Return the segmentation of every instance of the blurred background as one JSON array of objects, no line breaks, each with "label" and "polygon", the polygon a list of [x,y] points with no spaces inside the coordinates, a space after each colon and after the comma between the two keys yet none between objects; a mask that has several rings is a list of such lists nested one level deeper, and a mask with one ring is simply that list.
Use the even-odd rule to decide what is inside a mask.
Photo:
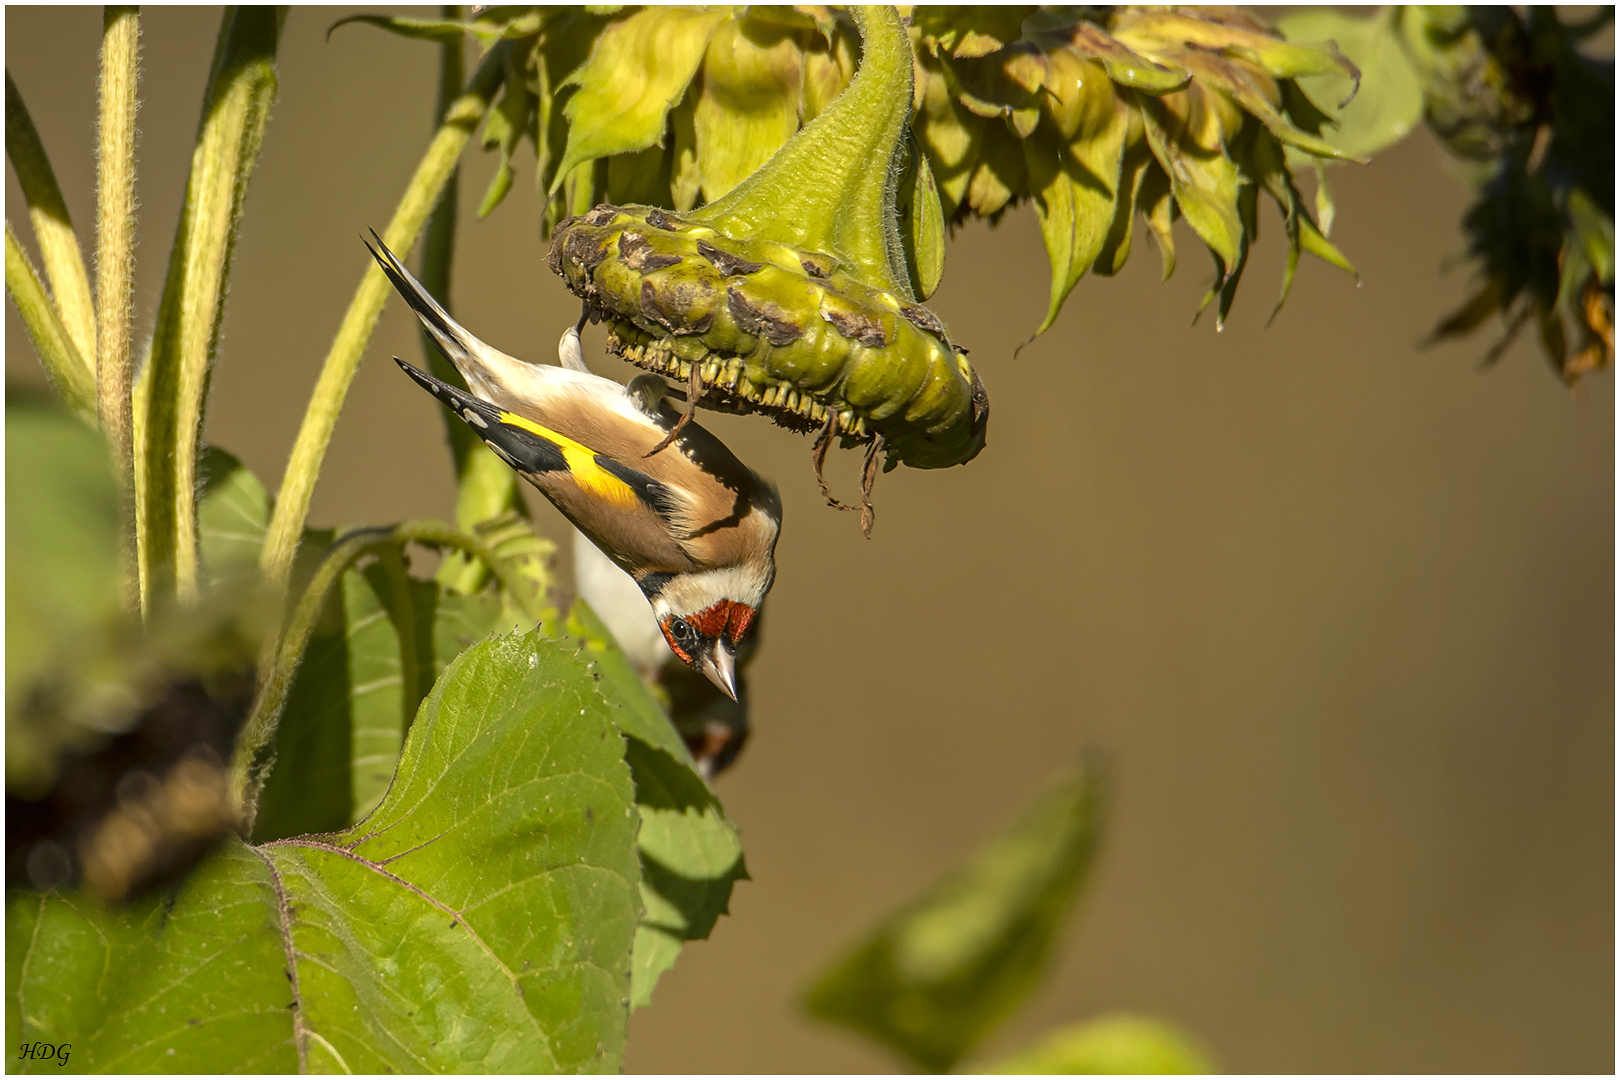
[{"label": "blurred background", "polygon": [[[822,504],[809,465],[810,441],[758,421],[705,413],[704,422],[783,489],[785,524],[753,687],[753,739],[717,789],[743,834],[750,872],[709,942],[691,945],[631,1025],[629,1071],[886,1071],[898,1060],[799,1011],[799,994],[833,955],[989,837],[1085,746],[1108,752],[1115,792],[1102,852],[1049,978],[985,1051],[1011,1051],[1052,1026],[1119,1009],[1158,1015],[1188,1030],[1232,1072],[1614,1071],[1614,377],[1608,370],[1567,391],[1527,333],[1488,371],[1479,362],[1497,332],[1426,350],[1419,343],[1466,295],[1458,222],[1468,197],[1450,160],[1423,130],[1368,166],[1334,168],[1338,245],[1361,271],[1361,284],[1307,258],[1286,308],[1266,327],[1285,261],[1279,220],[1270,212],[1226,330],[1191,319],[1210,277],[1186,232],[1181,270],[1167,285],[1145,240],[1118,279],[1085,279],[1051,332],[1013,356],[1044,314],[1049,274],[1032,209],[957,232],[933,307],[970,351],[994,402],[988,449],[967,468],[880,476],[874,539]],[[247,205],[207,421],[207,439],[232,451],[274,489],[327,347],[368,259],[358,233],[385,224],[428,140],[436,70],[434,48],[354,25],[324,35],[348,9],[294,9],[281,47],[280,91]],[[315,527],[453,516],[454,482],[435,405],[387,360],[420,356],[413,319],[391,303],[351,392],[310,515]],[[531,171],[487,221],[473,215],[495,161],[471,149],[464,163],[453,310],[473,332],[519,356],[548,358],[578,305],[545,266]],[[144,13],[136,334],[149,336],[186,175],[219,9],[150,8]],[[38,125],[81,234],[93,223],[94,124],[100,8],[7,8],[6,62]],[[5,322],[8,381],[45,381],[14,311]],[[856,493],[858,453],[833,454],[828,475],[845,498]],[[598,372],[628,378],[592,328],[586,351]],[[565,542],[565,522],[535,494],[540,531]],[[7,218],[26,216],[8,170]]]}]

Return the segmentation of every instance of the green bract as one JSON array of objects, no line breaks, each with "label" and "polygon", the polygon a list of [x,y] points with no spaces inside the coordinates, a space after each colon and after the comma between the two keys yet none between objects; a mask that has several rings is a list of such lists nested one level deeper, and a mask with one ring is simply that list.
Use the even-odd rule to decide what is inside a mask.
[{"label": "green bract", "polygon": [[[1217,260],[1214,297],[1223,320],[1257,226],[1254,197],[1264,189],[1283,209],[1291,269],[1302,250],[1348,270],[1348,264],[1325,238],[1326,225],[1301,205],[1283,146],[1317,159],[1349,156],[1322,128],[1331,124],[1295,80],[1315,76],[1341,77],[1352,94],[1360,73],[1323,34],[1282,35],[1252,16],[1227,8],[917,6],[909,10],[913,92],[907,119],[917,154],[905,156],[898,200],[900,237],[912,266],[896,276],[925,299],[938,283],[937,246],[945,224],[999,216],[1025,199],[1035,202],[1054,275],[1044,331],[1084,272],[1115,274],[1129,256],[1135,215],[1142,214],[1170,269],[1175,265],[1169,226],[1183,215]],[[484,43],[510,39],[526,58],[523,79],[508,78],[503,93],[518,98],[491,115],[484,141],[508,163],[520,135],[536,147],[536,182],[546,197],[542,233],[598,204],[644,204],[683,213],[725,197],[800,129],[822,115],[850,83],[864,50],[852,7],[626,8],[492,8],[470,22],[372,18],[367,20],[406,36],[437,39],[462,32]],[[486,213],[503,197],[511,173],[504,167],[484,204]],[[874,169],[890,165],[889,152],[865,163]]]}]

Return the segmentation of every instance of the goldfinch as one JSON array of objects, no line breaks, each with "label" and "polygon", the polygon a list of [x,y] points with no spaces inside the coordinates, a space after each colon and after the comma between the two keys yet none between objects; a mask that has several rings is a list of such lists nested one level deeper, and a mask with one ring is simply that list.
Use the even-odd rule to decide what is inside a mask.
[{"label": "goldfinch", "polygon": [[774,554],[781,518],[781,500],[773,485],[740,462],[723,443],[697,423],[680,424],[681,415],[662,400],[668,389],[658,376],[639,376],[628,387],[590,372],[583,361],[577,327],[566,331],[559,345],[560,366],[528,364],[483,343],[450,317],[373,232],[377,247],[367,247],[445,356],[465,378],[471,394],[443,382],[396,358],[401,368],[475,430],[485,444],[543,494],[614,563],[631,576],[650,602],[661,633],[673,653],[735,700],[737,693],[736,656],[774,580]]}]

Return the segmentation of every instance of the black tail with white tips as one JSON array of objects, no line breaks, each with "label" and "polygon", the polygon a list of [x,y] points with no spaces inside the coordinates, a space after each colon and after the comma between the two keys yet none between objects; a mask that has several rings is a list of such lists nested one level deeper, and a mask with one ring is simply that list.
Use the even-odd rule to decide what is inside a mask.
[{"label": "black tail with white tips", "polygon": [[486,445],[515,470],[533,475],[567,469],[566,459],[556,444],[504,421],[502,410],[424,372],[396,357],[395,362],[420,385],[448,407],[460,419],[469,425]]}]

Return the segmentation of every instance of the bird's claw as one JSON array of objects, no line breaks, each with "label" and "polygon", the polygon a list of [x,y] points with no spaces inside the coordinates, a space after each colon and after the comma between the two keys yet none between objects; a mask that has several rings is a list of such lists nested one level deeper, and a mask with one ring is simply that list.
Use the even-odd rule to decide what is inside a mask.
[{"label": "bird's claw", "polygon": [[693,361],[689,367],[687,398],[683,412],[673,428],[668,433],[654,448],[645,454],[644,458],[653,457],[670,445],[678,437],[682,430],[691,419],[704,392],[700,363]]}]

